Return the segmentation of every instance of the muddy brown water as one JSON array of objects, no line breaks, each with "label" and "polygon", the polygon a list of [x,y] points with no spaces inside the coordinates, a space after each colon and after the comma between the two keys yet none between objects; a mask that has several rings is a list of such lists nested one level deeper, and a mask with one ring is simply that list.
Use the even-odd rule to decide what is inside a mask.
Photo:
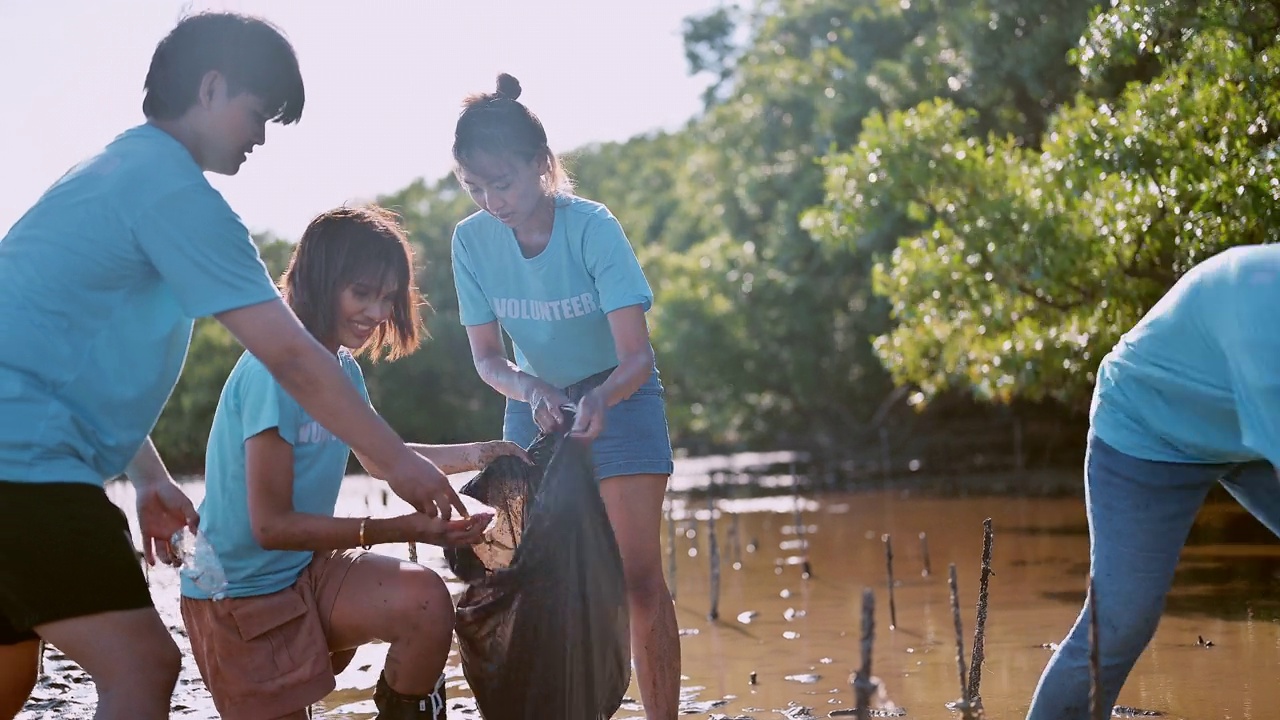
[{"label": "muddy brown water", "polygon": [[[682,492],[704,483],[708,460],[679,462],[670,498],[675,537],[677,611],[683,657],[682,714],[690,717],[823,718],[854,707],[848,676],[859,662],[861,592],[867,586],[876,593],[877,621],[873,673],[882,680],[886,696],[911,718],[959,718],[945,706],[960,696],[947,577],[948,563],[957,564],[966,654],[972,649],[984,517],[993,519],[995,536],[981,692],[989,719],[1023,718],[1040,671],[1079,610],[1087,573],[1088,539],[1082,500],[1075,494],[1057,497],[938,493],[917,488],[772,495],[740,489],[716,500],[715,534],[721,559],[718,620],[709,620],[711,574],[707,498]],[[1280,709],[1280,543],[1230,500],[1217,499],[1205,507],[1185,551],[1160,629],[1123,690],[1119,703],[1184,720],[1276,718]],[[90,718],[95,696],[91,679],[50,647],[38,688],[19,718]],[[162,568],[149,571],[153,598],[185,656],[173,703],[173,718],[217,717],[189,654],[178,611],[177,572]],[[338,689],[315,707],[316,717],[363,719],[375,715],[370,693],[386,653],[385,644],[362,647],[348,669],[337,678]],[[407,508],[368,477],[349,477],[339,501],[339,515],[391,515]],[[449,663],[451,717],[477,717],[454,652]],[[887,533],[893,542],[897,627],[890,631],[884,541]],[[419,560],[451,579],[439,550],[420,547]],[[634,683],[617,718],[640,718],[639,693]],[[108,493],[132,516],[132,492],[128,484],[112,484]],[[923,577],[919,532],[927,532],[932,575]],[[407,546],[382,546],[379,551],[407,558]],[[184,487],[197,502],[204,486],[193,481]],[[791,478],[780,475],[760,484],[786,487]],[[669,559],[664,525],[664,568]],[[806,558],[813,575],[801,576]]]}]

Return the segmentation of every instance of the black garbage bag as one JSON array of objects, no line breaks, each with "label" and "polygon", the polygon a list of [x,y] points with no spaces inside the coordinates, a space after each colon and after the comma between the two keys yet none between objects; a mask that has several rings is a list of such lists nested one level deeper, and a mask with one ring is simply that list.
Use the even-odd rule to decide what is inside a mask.
[{"label": "black garbage bag", "polygon": [[468,585],[458,602],[456,628],[464,673],[483,717],[489,720],[607,720],[619,707],[630,681],[629,620],[620,554],[593,473],[590,444],[558,433],[540,435],[529,449],[534,466],[512,457],[498,457],[460,490],[496,510],[495,524],[483,544],[445,551],[452,571]]}]

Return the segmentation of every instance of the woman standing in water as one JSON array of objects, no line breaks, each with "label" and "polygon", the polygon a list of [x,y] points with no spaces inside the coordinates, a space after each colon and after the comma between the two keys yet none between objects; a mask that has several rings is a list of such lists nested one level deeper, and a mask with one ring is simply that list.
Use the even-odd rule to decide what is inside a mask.
[{"label": "woman standing in water", "polygon": [[[1280,335],[1274,309],[1280,305],[1280,245],[1236,247],[1211,258],[1188,272],[1102,360],[1095,389],[1085,465],[1086,504],[1091,538],[1091,567],[1098,624],[1101,700],[1108,716],[1133,665],[1154,636],[1184,543],[1208,491],[1218,481],[1253,515],[1280,536],[1280,486],[1275,469],[1280,460]],[[1090,603],[1086,601],[1076,623],[1044,670],[1027,720],[1086,720],[1089,716]]]},{"label": "woman standing in water", "polygon": [[[507,398],[503,438],[527,447],[540,429],[550,432],[564,421],[560,408],[575,404],[574,434],[592,440],[596,477],[622,556],[631,621],[631,640],[642,697],[648,720],[670,720],[676,717],[680,671],[678,636],[672,600],[662,572],[659,534],[663,497],[673,467],[663,394],[645,319],[653,294],[619,222],[604,205],[571,195],[571,186],[538,118],[518,100],[522,89],[515,77],[499,75],[496,92],[468,96],[457,124],[453,149],[459,180],[481,210],[456,227],[452,252],[461,321],[467,328],[475,368],[482,379]],[[515,363],[507,358],[502,339],[503,331],[513,340]]]}]

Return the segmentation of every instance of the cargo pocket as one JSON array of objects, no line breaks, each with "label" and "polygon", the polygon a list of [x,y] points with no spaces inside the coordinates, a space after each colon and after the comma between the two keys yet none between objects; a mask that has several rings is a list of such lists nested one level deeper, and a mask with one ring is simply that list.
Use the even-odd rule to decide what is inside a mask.
[{"label": "cargo pocket", "polygon": [[229,612],[242,640],[244,653],[240,661],[234,663],[260,682],[273,678],[284,679],[295,672],[310,665],[317,653],[322,652],[327,661],[327,645],[318,619],[306,603],[293,588],[239,603]]}]

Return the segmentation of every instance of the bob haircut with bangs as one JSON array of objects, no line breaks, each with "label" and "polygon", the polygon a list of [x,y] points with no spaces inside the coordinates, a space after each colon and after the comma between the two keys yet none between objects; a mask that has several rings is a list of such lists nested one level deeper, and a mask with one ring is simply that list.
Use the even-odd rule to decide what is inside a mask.
[{"label": "bob haircut with bangs", "polygon": [[280,283],[284,299],[314,337],[323,343],[331,342],[336,332],[338,298],[345,288],[357,283],[365,283],[378,290],[390,282],[396,288],[390,318],[378,328],[362,348],[350,348],[355,355],[364,355],[374,362],[382,359],[395,360],[415,352],[425,334],[418,306],[426,304],[414,283],[412,247],[394,212],[377,206],[339,207],[321,214],[311,221],[297,245]]}]

